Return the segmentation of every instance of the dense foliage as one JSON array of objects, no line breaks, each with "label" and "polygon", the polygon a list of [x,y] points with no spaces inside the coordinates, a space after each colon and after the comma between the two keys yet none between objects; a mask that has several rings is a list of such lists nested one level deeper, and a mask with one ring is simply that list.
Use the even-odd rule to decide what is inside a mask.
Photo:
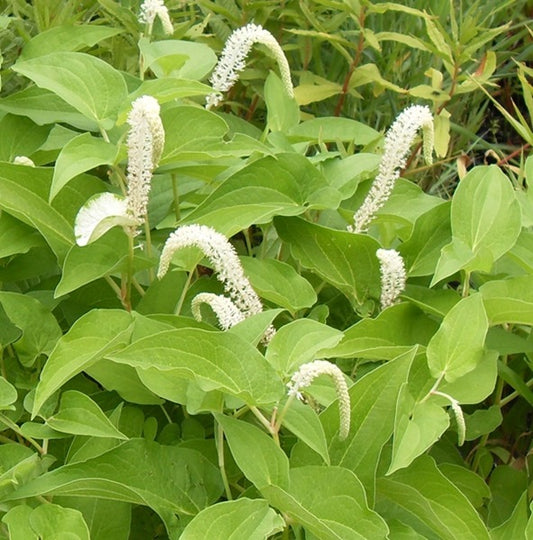
[{"label": "dense foliage", "polygon": [[[532,496],[533,340],[533,157],[526,157],[533,139],[533,100],[528,2],[370,2],[365,0],[269,1],[221,0],[146,2],[131,0],[14,0],[1,2],[0,189],[0,539],[148,539],[378,538],[481,539],[533,538]],[[244,64],[228,86],[222,86],[232,60]],[[238,51],[223,48],[230,35]]]}]

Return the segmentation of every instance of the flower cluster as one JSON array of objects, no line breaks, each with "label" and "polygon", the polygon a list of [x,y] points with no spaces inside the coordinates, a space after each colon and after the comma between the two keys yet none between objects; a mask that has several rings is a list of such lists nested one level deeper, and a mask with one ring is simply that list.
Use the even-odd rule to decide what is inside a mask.
[{"label": "flower cluster", "polygon": [[167,8],[165,5],[163,0],[144,0],[141,6],[139,16],[139,22],[146,24],[150,29],[149,33],[151,33],[151,28],[157,16],[160,20],[165,33],[171,35],[174,31]]},{"label": "flower cluster", "polygon": [[137,234],[137,228],[146,220],[148,197],[151,185],[152,172],[156,168],[163,149],[165,137],[163,126],[159,114],[160,108],[156,98],[146,95],[135,100],[127,119],[130,129],[127,142],[128,150],[127,181],[127,197],[123,198],[110,193],[100,194],[94,197],[80,209],[75,221],[75,235],[78,245],[83,246],[97,239],[114,226],[122,226],[130,236]]},{"label": "flower cluster", "polygon": [[406,272],[404,262],[400,254],[395,249],[377,249],[376,255],[380,263],[381,283],[381,296],[380,300],[382,310],[396,303],[398,296],[402,293],[405,288],[406,280]]},{"label": "flower cluster", "polygon": [[354,225],[347,228],[352,232],[359,233],[365,231],[377,212],[384,204],[390,196],[401,170],[406,164],[406,160],[411,146],[416,136],[418,129],[422,128],[424,141],[423,152],[426,162],[431,163],[434,141],[433,117],[428,107],[415,105],[407,108],[399,115],[385,136],[384,151],[379,167],[378,173],[362,205],[354,216]]},{"label": "flower cluster", "polygon": [[272,53],[278,64],[282,80],[288,94],[293,98],[294,92],[288,62],[279,44],[270,32],[258,25],[251,23],[234,31],[227,40],[220,58],[210,79],[214,92],[206,97],[206,108],[210,108],[219,104],[222,99],[222,93],[228,91],[239,78],[239,74],[245,67],[245,61],[254,43],[260,43],[266,46]]},{"label": "flower cluster", "polygon": [[227,330],[236,324],[244,320],[245,316],[233,302],[231,299],[224,296],[205,292],[195,296],[191,304],[192,314],[196,320],[201,321],[202,319],[200,308],[201,308],[201,304],[208,304],[215,314],[219,322],[220,327],[224,330]]},{"label": "flower cluster", "polygon": [[340,421],[339,437],[342,441],[348,436],[350,427],[350,419],[351,411],[350,398],[347,385],[342,371],[333,363],[323,360],[316,360],[302,365],[293,375],[290,382],[287,384],[289,396],[295,396],[299,399],[304,399],[300,391],[309,386],[315,378],[321,375],[328,375],[333,379],[338,397]]}]

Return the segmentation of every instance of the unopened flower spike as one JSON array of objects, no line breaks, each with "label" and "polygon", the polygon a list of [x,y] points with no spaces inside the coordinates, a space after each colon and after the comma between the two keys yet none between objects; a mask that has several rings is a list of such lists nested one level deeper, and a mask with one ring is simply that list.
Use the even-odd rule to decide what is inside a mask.
[{"label": "unopened flower spike", "polygon": [[406,272],[404,262],[400,254],[395,249],[377,249],[376,255],[380,263],[381,283],[381,296],[380,300],[381,306],[381,310],[396,303],[398,296],[402,293],[405,288],[406,282]]},{"label": "unopened flower spike", "polygon": [[156,17],[160,19],[163,29],[166,34],[173,35],[174,30],[167,7],[165,5],[163,0],[144,0],[141,6],[139,16],[138,18],[140,22],[148,26],[148,34],[151,34],[151,30]]},{"label": "unopened flower spike", "polygon": [[282,48],[272,34],[261,26],[251,23],[234,31],[227,40],[219,60],[212,74],[210,79],[214,92],[206,96],[206,109],[210,108],[218,105],[222,99],[222,93],[228,91],[239,78],[239,74],[245,67],[245,61],[254,43],[260,43],[264,45],[272,52],[279,66],[281,78],[288,95],[293,98],[294,94],[289,65]]},{"label": "unopened flower spike", "polygon": [[386,134],[384,145],[384,152],[379,165],[379,171],[362,205],[354,215],[354,225],[347,227],[349,231],[357,233],[366,231],[370,223],[374,218],[377,212],[385,203],[389,197],[400,174],[401,169],[405,167],[410,148],[416,136],[418,130],[422,128],[423,136],[423,154],[427,163],[431,163],[434,143],[434,131],[433,116],[427,106],[414,105],[401,112]]},{"label": "unopened flower spike", "polygon": [[348,436],[350,427],[350,419],[351,411],[350,398],[347,385],[342,371],[334,364],[325,360],[316,360],[302,365],[293,375],[290,382],[287,384],[289,396],[295,396],[299,399],[303,398],[301,390],[309,386],[316,377],[320,375],[328,375],[333,379],[337,394],[339,405],[340,424],[339,431],[339,437],[342,441]]},{"label": "unopened flower spike", "polygon": [[146,95],[134,100],[127,121],[130,126],[127,142],[128,150],[127,181],[127,214],[134,219],[138,225],[144,223],[147,213],[148,197],[151,185],[152,173],[157,166],[163,149],[165,138],[163,126],[159,115],[160,109],[159,104],[156,99],[151,96]]},{"label": "unopened flower spike", "polygon": [[197,321],[202,321],[201,311],[200,309],[202,304],[208,304],[216,315],[220,326],[223,330],[227,330],[245,319],[244,315],[232,301],[231,299],[224,296],[211,293],[200,293],[193,298],[191,305],[192,314]]},{"label": "unopened flower spike", "polygon": [[461,407],[458,401],[448,394],[435,390],[430,393],[443,397],[449,401],[456,420],[458,435],[458,442],[459,446],[462,446],[465,440],[466,432],[466,426],[463,412]]}]

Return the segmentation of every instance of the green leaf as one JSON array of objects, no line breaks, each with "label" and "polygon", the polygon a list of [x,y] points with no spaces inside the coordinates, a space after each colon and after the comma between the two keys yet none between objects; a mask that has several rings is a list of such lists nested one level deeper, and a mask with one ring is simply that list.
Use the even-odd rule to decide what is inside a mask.
[{"label": "green leaf", "polygon": [[5,161],[12,162],[16,156],[24,156],[29,157],[43,145],[47,138],[51,130],[51,126],[38,126],[28,118],[7,114],[0,122],[0,131],[5,134],[0,140],[0,161]]},{"label": "green leaf", "polygon": [[45,401],[66,382],[79,373],[116,348],[120,348],[129,342],[133,326],[132,316],[123,310],[100,310],[96,309],[83,316],[75,322],[67,333],[60,338],[50,356],[41,373],[40,380],[36,390],[32,414],[34,416],[38,413]]},{"label": "green leaf", "polygon": [[363,319],[344,331],[344,339],[328,353],[328,356],[351,358],[364,358],[376,360],[387,360],[392,359],[409,350],[416,344],[426,345],[437,329],[437,324],[410,303],[400,303],[383,311],[374,319],[369,318]]},{"label": "green leaf", "polygon": [[525,533],[526,540],[529,540],[526,530],[528,523],[528,495],[526,491],[520,498],[513,511],[511,517],[506,521],[497,527],[490,530],[491,540],[506,540],[512,538],[523,538]]},{"label": "green leaf", "polygon": [[332,463],[349,469],[355,473],[364,486],[371,505],[374,497],[376,471],[383,447],[389,440],[393,432],[397,398],[402,386],[406,382],[417,348],[413,347],[409,352],[401,355],[366,374],[349,388],[351,404],[351,416],[350,431],[347,439],[341,442],[335,435],[338,428],[338,403],[331,404],[320,416],[329,444],[329,450]]},{"label": "green leaf", "polygon": [[110,65],[98,58],[84,53],[74,52],[55,52],[47,55],[17,63],[12,69],[31,79],[40,87],[52,91],[88,118],[95,121],[102,129],[112,129],[119,109],[127,97],[127,88],[123,76]]},{"label": "green leaf", "polygon": [[316,294],[310,283],[304,278],[289,264],[273,259],[259,259],[251,257],[239,257],[246,275],[249,279],[254,289],[261,297],[294,313],[299,310],[310,307],[318,300]]},{"label": "green leaf", "polygon": [[208,224],[225,235],[230,236],[252,224],[260,224],[269,223],[275,215],[298,215],[310,208],[336,208],[340,201],[340,193],[328,185],[325,179],[305,157],[290,153],[284,153],[271,157],[266,157],[252,162],[232,175],[201,204],[186,217],[184,223],[193,223]]},{"label": "green leaf", "polygon": [[272,70],[266,78],[264,89],[264,97],[267,110],[267,129],[272,132],[281,132],[285,133],[298,124],[300,119],[300,113],[298,105],[295,99],[288,94],[284,84],[281,80]]},{"label": "green leaf", "polygon": [[521,229],[520,207],[509,179],[495,166],[483,166],[474,168],[461,180],[452,200],[451,213],[452,242],[444,248],[440,258],[432,281],[432,285],[459,270],[464,269],[470,272],[475,270],[490,271],[493,263],[514,246]]},{"label": "green leaf", "polygon": [[66,123],[79,129],[91,131],[98,131],[98,126],[95,121],[87,118],[79,112],[72,106],[57,95],[50,91],[36,86],[31,86],[19,92],[10,95],[0,100],[0,110],[8,112],[16,115],[26,116],[38,125],[58,123]]},{"label": "green leaf", "polygon": [[43,504],[33,510],[29,517],[30,524],[32,528],[41,540],[56,540],[59,531],[62,536],[72,537],[81,540],[90,540],[89,530],[80,512],[69,508],[64,508],[55,504]]},{"label": "green leaf", "polygon": [[19,57],[21,61],[61,51],[78,51],[84,48],[91,47],[100,41],[115,36],[123,31],[118,28],[112,28],[99,25],[76,25],[66,24],[64,25],[56,26],[39,33],[26,43]]},{"label": "green leaf", "polygon": [[[117,354],[107,355],[110,360],[135,367],[142,378],[143,373],[152,371],[159,372],[165,376],[193,380],[205,391],[220,390],[244,400],[248,405],[267,404],[274,402],[284,394],[284,387],[282,382],[261,354],[250,344],[232,333],[207,331],[194,328],[184,328],[157,333],[139,340]],[[146,364],[146,358],[150,358],[150,363]]]},{"label": "green leaf", "polygon": [[381,137],[380,133],[368,126],[360,122],[348,118],[334,117],[323,117],[308,120],[292,128],[288,133],[289,138],[296,142],[302,141],[315,143],[324,142],[333,142],[342,141],[364,146],[369,144],[375,141]]},{"label": "green leaf", "polygon": [[526,471],[522,470],[516,469],[509,465],[498,465],[491,473],[490,481],[491,497],[488,510],[487,522],[489,527],[497,527],[503,524],[511,517],[524,493],[528,488],[528,480]]},{"label": "green leaf", "polygon": [[468,498],[470,502],[476,509],[481,507],[491,496],[489,487],[482,477],[465,467],[450,463],[442,463],[438,465],[439,470]]},{"label": "green leaf", "polygon": [[34,510],[32,507],[25,505],[18,505],[10,509],[2,518],[2,522],[6,524],[9,532],[9,540],[40,540],[30,524],[30,516]]},{"label": "green leaf", "polygon": [[269,310],[263,311],[246,318],[229,329],[230,332],[240,337],[252,345],[257,346],[274,320],[283,310],[279,309],[273,310]]},{"label": "green leaf", "polygon": [[96,497],[121,501],[149,506],[159,514],[164,521],[171,538],[177,538],[177,522],[175,514],[194,515],[218,499],[222,491],[222,485],[217,467],[196,451],[175,446],[164,446],[141,439],[132,439],[98,456],[79,463],[64,465],[33,480],[10,495],[9,500],[18,500],[39,495],[71,495]]},{"label": "green leaf", "polygon": [[409,466],[413,461],[430,447],[434,442],[438,440],[450,424],[449,417],[442,407],[431,401],[419,402],[415,401],[409,392],[407,382],[403,387],[398,398],[395,422],[392,457],[387,476],[398,470]]},{"label": "green leaf", "polygon": [[74,241],[73,228],[60,212],[47,203],[47,193],[51,180],[51,170],[47,169],[2,163],[0,167],[0,207],[8,213],[39,231],[50,246],[61,262]]},{"label": "green leaf", "polygon": [[8,381],[2,376],[0,376],[0,409],[12,409],[11,405],[16,402],[18,396],[16,388]]},{"label": "green leaf", "polygon": [[483,357],[483,349],[485,338],[488,328],[488,319],[484,308],[481,294],[477,293],[469,297],[464,298],[453,307],[444,318],[439,329],[428,344],[427,351],[428,363],[432,376],[436,378],[444,377],[446,381],[451,382],[473,370],[479,363]]},{"label": "green leaf", "polygon": [[491,325],[495,325],[508,323],[533,325],[533,291],[530,289],[533,284],[533,276],[528,275],[524,276],[519,276],[503,280],[498,280],[490,281],[481,286],[480,290],[488,317]]},{"label": "green leaf", "polygon": [[103,140],[104,139],[94,137],[88,133],[83,133],[69,141],[62,149],[56,161],[49,198],[51,202],[57,194],[71,179],[80,174],[101,165],[114,163],[118,150],[116,146]]},{"label": "green leaf", "polygon": [[465,495],[438,470],[432,458],[422,455],[406,469],[401,470],[388,477],[378,478],[377,483],[378,496],[376,510],[387,519],[393,517],[399,519],[427,538],[439,538],[445,540],[454,540],[458,538],[472,540],[489,539],[489,534],[481,519]]},{"label": "green leaf", "polygon": [[343,338],[342,332],[311,319],[299,319],[281,327],[269,343],[266,354],[266,359],[277,371],[285,376],[290,375],[301,365],[320,357],[328,349],[336,346]]},{"label": "green leaf", "polygon": [[5,311],[1,303],[0,304],[0,347],[4,348],[13,343],[19,340],[22,335],[22,330],[11,321]]},{"label": "green leaf", "polygon": [[247,478],[261,491],[264,486],[273,485],[283,488],[287,488],[289,481],[289,462],[287,456],[271,437],[259,428],[247,422],[229,417],[221,414],[215,414],[216,420],[223,429],[232,454],[239,468]]},{"label": "green leaf", "polygon": [[33,297],[14,292],[0,291],[0,302],[10,320],[23,331],[22,337],[13,345],[21,363],[26,366],[31,366],[41,354],[49,355],[62,333],[61,328],[52,313],[40,302]]},{"label": "green leaf", "polygon": [[278,218],[274,220],[275,227],[282,240],[290,245],[292,256],[306,268],[311,270],[323,279],[340,290],[355,306],[362,304],[369,295],[379,298],[379,265],[375,254],[376,250],[380,247],[376,240],[366,235],[361,235],[348,232],[335,230],[310,223],[298,218]]},{"label": "green leaf", "polygon": [[5,212],[0,213],[0,258],[8,257],[16,254],[27,253],[31,248],[44,246],[44,242],[42,238],[35,229],[23,223]]},{"label": "green leaf", "polygon": [[187,526],[180,537],[180,540],[197,540],[201,538],[223,538],[229,540],[262,540],[284,529],[285,525],[283,518],[268,506],[268,502],[262,499],[239,498],[238,500],[221,502],[202,510]]},{"label": "green leaf", "polygon": [[300,525],[315,538],[323,540],[342,540],[385,539],[388,535],[388,527],[382,518],[368,507],[364,488],[354,473],[347,469],[339,467],[304,466],[290,470],[290,484],[288,490],[274,485],[263,487],[262,492],[272,505],[290,517],[291,521]]},{"label": "green leaf", "polygon": [[77,435],[84,435],[94,437],[104,437],[122,439],[128,438],[118,430],[114,426],[109,419],[100,408],[90,397],[75,390],[69,390],[62,393],[59,411],[47,419],[47,423],[51,428],[61,432],[70,433]]},{"label": "green leaf", "polygon": [[[151,95],[161,104],[178,99],[181,99],[194,96],[202,96],[207,95],[212,92],[212,87],[194,80],[179,79],[171,78],[166,78],[162,79],[144,80],[134,92],[130,94],[128,99],[132,101],[144,95]],[[124,113],[124,119],[127,113],[124,109],[120,116]]]}]

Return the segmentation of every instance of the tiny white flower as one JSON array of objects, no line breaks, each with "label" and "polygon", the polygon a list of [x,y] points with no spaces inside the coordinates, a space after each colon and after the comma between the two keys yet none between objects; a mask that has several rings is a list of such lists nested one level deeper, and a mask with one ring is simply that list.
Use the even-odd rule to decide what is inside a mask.
[{"label": "tiny white flower", "polygon": [[100,237],[110,229],[115,226],[132,227],[136,222],[128,215],[127,208],[127,200],[112,193],[105,192],[97,195],[89,200],[79,211],[75,219],[74,230],[76,241],[79,246],[84,246]]},{"label": "tiny white flower", "polygon": [[159,104],[155,98],[145,95],[137,99],[133,102],[127,121],[130,126],[127,142],[128,150],[127,181],[128,195],[127,194],[128,212],[132,218],[136,220],[138,225],[144,223],[147,211],[148,197],[151,186],[152,172],[156,168],[164,146],[165,134],[159,114],[160,110]]},{"label": "tiny white flower", "polygon": [[13,160],[14,165],[15,164],[24,165],[26,166],[35,167],[34,163],[31,159],[26,156],[15,156]]},{"label": "tiny white flower", "polygon": [[239,74],[245,67],[245,61],[254,43],[264,44],[273,54],[278,64],[285,89],[290,97],[294,96],[293,87],[288,62],[282,49],[277,41],[270,32],[258,25],[251,23],[234,31],[227,40],[219,60],[212,74],[210,79],[214,92],[206,97],[206,108],[210,108],[218,105],[222,99],[222,93],[228,91],[239,78]]},{"label": "tiny white flower", "polygon": [[237,306],[233,303],[231,299],[224,296],[211,293],[200,293],[193,298],[191,305],[193,315],[196,320],[201,321],[202,319],[200,308],[203,303],[208,304],[216,315],[220,325],[223,330],[227,330],[245,319],[244,315]]},{"label": "tiny white flower", "polygon": [[310,386],[313,380],[320,375],[328,375],[333,379],[338,397],[340,421],[339,437],[342,441],[349,435],[351,409],[349,391],[342,371],[334,364],[328,361],[322,360],[317,360],[301,365],[293,375],[288,385],[288,396],[295,396],[299,399],[303,398],[300,390]]},{"label": "tiny white flower", "polygon": [[380,263],[381,283],[381,308],[383,309],[396,303],[398,296],[402,293],[405,288],[406,282],[406,272],[403,259],[399,253],[393,249],[377,249],[376,255]]},{"label": "tiny white flower", "polygon": [[165,5],[163,0],[144,0],[141,6],[138,21],[149,26],[150,30],[157,16],[160,19],[165,33],[171,35],[174,31],[167,8]]},{"label": "tiny white flower", "polygon": [[379,209],[385,204],[391,193],[402,168],[405,167],[410,148],[416,136],[417,131],[421,128],[423,132],[424,143],[423,148],[424,159],[431,164],[434,141],[434,131],[432,114],[427,106],[414,105],[401,112],[386,134],[384,145],[384,152],[379,165],[379,171],[362,205],[354,215],[354,225],[347,228],[352,232],[359,233],[365,231]]}]

